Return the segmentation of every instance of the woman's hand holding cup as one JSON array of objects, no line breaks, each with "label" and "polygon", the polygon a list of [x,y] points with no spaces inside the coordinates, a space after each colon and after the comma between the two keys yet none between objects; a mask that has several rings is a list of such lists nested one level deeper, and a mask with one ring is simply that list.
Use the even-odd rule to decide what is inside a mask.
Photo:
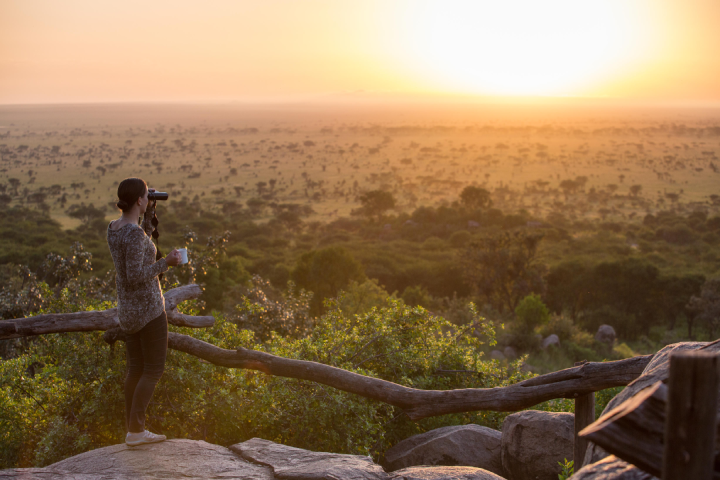
[{"label": "woman's hand holding cup", "polygon": [[169,253],[166,258],[166,261],[169,266],[176,266],[181,264],[182,262],[182,257],[180,251],[177,249],[175,249]]}]

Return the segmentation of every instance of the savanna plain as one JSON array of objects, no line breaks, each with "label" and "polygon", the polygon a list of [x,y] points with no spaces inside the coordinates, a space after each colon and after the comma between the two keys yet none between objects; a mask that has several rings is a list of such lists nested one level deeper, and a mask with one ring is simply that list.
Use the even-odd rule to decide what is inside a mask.
[{"label": "savanna plain", "polygon": [[[171,270],[161,280],[165,288],[194,281],[204,286],[204,295],[185,310],[215,315],[216,325],[203,331],[170,327],[225,348],[255,348],[288,357],[317,361],[418,388],[438,389],[503,386],[583,360],[602,361],[649,353],[677,340],[714,340],[720,328],[720,111],[575,105],[382,104],[347,101],[341,105],[97,105],[0,107],[0,309],[3,320],[42,313],[111,308],[115,304],[113,266],[104,237],[108,222],[120,215],[115,203],[118,182],[135,175],[171,197],[157,206],[160,250],[188,246],[191,263]],[[497,428],[506,414],[491,411],[454,414],[412,422],[392,407],[313,383],[218,367],[172,350],[147,418],[155,432],[221,444],[236,443],[256,436],[308,449],[367,454],[381,460],[385,449],[407,436],[441,426],[472,422]],[[124,433],[123,375],[125,355],[94,332],[0,340],[0,425],[0,467],[45,465],[93,448],[120,442]],[[560,399],[533,408],[572,412],[573,402]],[[598,392],[598,412],[618,390]],[[595,337],[600,325],[611,325],[615,338]]]}]

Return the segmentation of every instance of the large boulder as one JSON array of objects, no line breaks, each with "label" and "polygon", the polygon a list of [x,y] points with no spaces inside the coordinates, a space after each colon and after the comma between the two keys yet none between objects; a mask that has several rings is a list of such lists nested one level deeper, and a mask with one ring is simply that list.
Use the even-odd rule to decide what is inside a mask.
[{"label": "large boulder", "polygon": [[0,470],[0,479],[45,480],[63,479],[92,480],[135,480],[139,479],[156,480],[174,478],[181,478],[186,480],[214,478],[256,480],[275,480],[270,468],[248,462],[226,448],[201,441],[174,439],[159,443],[130,447],[120,444],[93,450],[66,459],[44,468],[36,468]]},{"label": "large boulder", "polygon": [[503,353],[505,357],[512,360],[517,358],[517,352],[514,348],[510,346],[506,346],[503,351]]},{"label": "large boulder", "polygon": [[251,462],[270,467],[277,479],[288,480],[334,480],[338,479],[351,480],[386,480],[391,477],[378,465],[374,464],[371,458],[366,456],[315,452],[287,446],[258,438],[254,438],[245,442],[233,445],[228,448]]},{"label": "large boulder", "polygon": [[427,467],[410,467],[399,471],[393,472],[392,480],[505,480],[504,478],[495,474],[479,468],[459,466],[431,466]]},{"label": "large boulder", "polygon": [[574,432],[574,415],[569,413],[559,413],[529,410],[515,413],[507,416],[503,423],[502,430],[502,463],[508,479],[513,480],[557,480],[561,468],[558,464],[566,459],[573,460]]},{"label": "large boulder", "polygon": [[[635,395],[640,391],[654,384],[658,381],[665,381],[669,376],[669,357],[672,352],[688,350],[694,350],[701,349],[705,351],[720,352],[720,342],[683,342],[675,344],[668,345],[655,354],[640,376],[632,382],[615,397],[610,401],[602,413],[603,415]],[[610,455],[604,449],[590,442],[584,460],[583,465],[590,465]]]},{"label": "large boulder", "polygon": [[570,480],[658,480],[656,476],[651,475],[628,463],[612,455],[611,455],[595,463],[584,467],[572,476]]},{"label": "large boulder", "polygon": [[599,326],[595,336],[595,340],[601,343],[612,345],[615,341],[616,337],[616,333],[613,327],[609,325],[604,324]]},{"label": "large boulder", "polygon": [[412,466],[422,465],[455,466],[465,466],[481,468],[504,477],[501,456],[501,432],[485,427],[473,424],[468,425],[443,427],[407,438],[385,452],[385,466],[388,471],[392,471]]},{"label": "large boulder", "polygon": [[542,349],[546,349],[551,346],[556,346],[556,347],[560,345],[559,337],[555,334],[551,334],[542,341]]},{"label": "large boulder", "polygon": [[492,350],[490,354],[490,358],[494,360],[504,361],[506,358],[503,352],[499,350]]}]

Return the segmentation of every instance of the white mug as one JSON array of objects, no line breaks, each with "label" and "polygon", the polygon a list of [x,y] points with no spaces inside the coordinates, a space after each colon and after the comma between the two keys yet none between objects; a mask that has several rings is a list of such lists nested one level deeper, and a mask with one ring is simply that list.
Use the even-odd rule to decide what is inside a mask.
[{"label": "white mug", "polygon": [[188,255],[187,248],[182,248],[177,250],[181,253],[181,264],[187,264],[188,262]]}]

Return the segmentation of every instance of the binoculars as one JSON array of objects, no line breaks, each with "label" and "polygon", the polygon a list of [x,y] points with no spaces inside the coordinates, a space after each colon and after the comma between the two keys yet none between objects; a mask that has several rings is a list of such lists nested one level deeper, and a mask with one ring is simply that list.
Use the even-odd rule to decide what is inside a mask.
[{"label": "binoculars", "polygon": [[157,200],[163,201],[168,200],[169,196],[170,195],[166,192],[161,192],[156,191],[152,192],[148,192],[148,200],[151,201],[159,201]]}]

